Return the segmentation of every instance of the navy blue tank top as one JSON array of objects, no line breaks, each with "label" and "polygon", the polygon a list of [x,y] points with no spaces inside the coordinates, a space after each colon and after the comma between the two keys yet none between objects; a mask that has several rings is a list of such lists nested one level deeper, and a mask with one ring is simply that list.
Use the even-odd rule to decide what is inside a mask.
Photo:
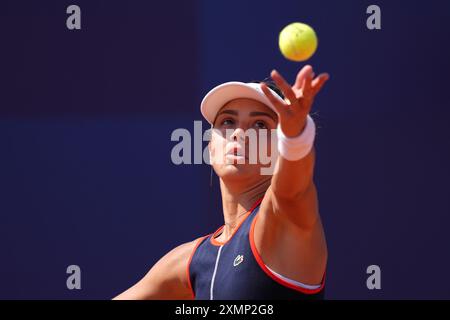
[{"label": "navy blue tank top", "polygon": [[198,239],[188,264],[188,271],[189,281],[195,299],[204,300],[275,300],[280,299],[284,300],[299,299],[323,299],[324,291],[324,278],[319,288],[309,289],[293,284],[275,274],[265,266],[254,244],[253,237],[253,230],[262,198],[259,199],[247,213],[244,219],[227,242],[221,243],[214,239],[221,230],[223,226],[214,233]]}]

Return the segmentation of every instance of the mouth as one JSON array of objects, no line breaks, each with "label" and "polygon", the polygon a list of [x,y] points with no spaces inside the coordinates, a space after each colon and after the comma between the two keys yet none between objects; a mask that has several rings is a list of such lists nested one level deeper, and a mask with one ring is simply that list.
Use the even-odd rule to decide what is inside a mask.
[{"label": "mouth", "polygon": [[242,159],[248,159],[247,155],[244,155],[244,153],[240,147],[232,147],[231,150],[226,153],[226,156],[231,158]]},{"label": "mouth", "polygon": [[227,158],[235,159],[237,160],[241,159],[243,160],[247,159],[247,158],[241,155],[227,154],[227,156],[226,154]]}]

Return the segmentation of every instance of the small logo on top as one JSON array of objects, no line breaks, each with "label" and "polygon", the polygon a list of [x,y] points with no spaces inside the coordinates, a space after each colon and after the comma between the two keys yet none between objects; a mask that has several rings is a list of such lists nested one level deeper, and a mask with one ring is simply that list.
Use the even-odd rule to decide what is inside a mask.
[{"label": "small logo on top", "polygon": [[235,259],[234,258],[233,266],[235,266],[235,267],[241,263],[242,263],[244,258],[243,255],[237,255]]}]

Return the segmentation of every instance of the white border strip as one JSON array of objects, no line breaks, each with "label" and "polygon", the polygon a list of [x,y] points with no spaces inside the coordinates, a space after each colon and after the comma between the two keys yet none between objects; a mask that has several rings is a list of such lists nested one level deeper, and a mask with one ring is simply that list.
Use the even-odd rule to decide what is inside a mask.
[{"label": "white border strip", "polygon": [[306,289],[313,290],[320,288],[321,285],[310,285],[304,284],[295,280],[290,279],[278,273],[271,269],[266,265],[267,269],[277,277],[295,286]]},{"label": "white border strip", "polygon": [[211,281],[210,290],[210,300],[213,300],[213,292],[214,282],[217,270],[219,260],[221,252],[223,246],[224,245],[220,246],[218,252],[215,264],[215,266],[213,274]]}]

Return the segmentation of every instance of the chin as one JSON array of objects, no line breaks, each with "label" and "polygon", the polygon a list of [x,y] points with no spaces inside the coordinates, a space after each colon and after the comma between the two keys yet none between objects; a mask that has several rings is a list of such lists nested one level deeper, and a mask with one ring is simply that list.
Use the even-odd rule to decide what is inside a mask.
[{"label": "chin", "polygon": [[220,168],[220,172],[219,176],[223,179],[232,178],[230,179],[237,178],[241,178],[252,177],[256,175],[259,175],[260,171],[260,168],[256,166],[247,164],[226,164]]}]

